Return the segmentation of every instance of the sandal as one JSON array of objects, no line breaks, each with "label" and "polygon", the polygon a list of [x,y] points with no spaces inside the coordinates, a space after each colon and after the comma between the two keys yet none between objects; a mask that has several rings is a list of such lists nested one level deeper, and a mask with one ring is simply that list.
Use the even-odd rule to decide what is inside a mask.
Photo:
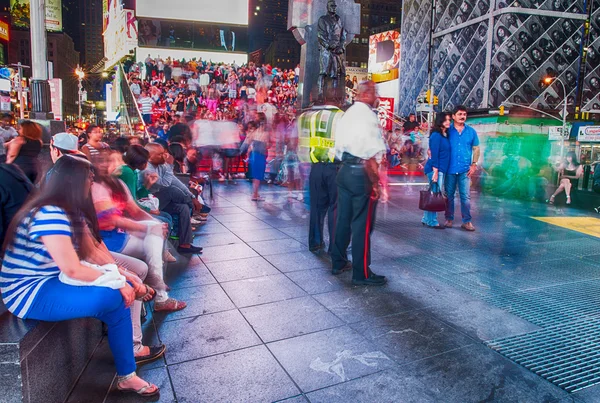
[{"label": "sandal", "polygon": [[145,284],[144,283],[145,289],[145,293],[136,295],[136,300],[146,302],[152,301],[155,297],[156,295],[156,291],[152,288]]},{"label": "sandal", "polygon": [[566,204],[569,205],[571,204],[571,200],[570,196],[567,196],[566,200]]},{"label": "sandal", "polygon": [[162,345],[156,346],[148,346],[149,352],[148,354],[140,356],[135,356],[135,361],[137,365],[152,361],[161,357],[164,353],[166,349],[166,346],[161,344]]},{"label": "sandal", "polygon": [[[160,393],[160,389],[156,385],[146,382],[146,385],[139,389],[127,388],[122,388],[119,384],[119,382],[123,382],[128,380],[136,376],[135,372],[131,374],[123,377],[118,377],[117,388],[118,390],[124,393],[135,393],[143,397],[150,397],[158,395]],[[146,392],[153,387],[157,389],[151,392]]]},{"label": "sandal", "polygon": [[162,312],[169,313],[179,311],[184,309],[188,305],[184,302],[180,301],[170,298],[163,302],[155,302],[154,307],[154,312]]}]

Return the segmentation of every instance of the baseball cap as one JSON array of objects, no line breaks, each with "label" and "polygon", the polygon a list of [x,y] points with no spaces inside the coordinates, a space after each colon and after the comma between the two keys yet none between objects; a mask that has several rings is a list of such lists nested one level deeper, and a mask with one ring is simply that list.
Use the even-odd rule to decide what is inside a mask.
[{"label": "baseball cap", "polygon": [[78,137],[71,134],[64,132],[55,134],[52,138],[53,142],[53,146],[62,150],[76,152],[78,151]]}]

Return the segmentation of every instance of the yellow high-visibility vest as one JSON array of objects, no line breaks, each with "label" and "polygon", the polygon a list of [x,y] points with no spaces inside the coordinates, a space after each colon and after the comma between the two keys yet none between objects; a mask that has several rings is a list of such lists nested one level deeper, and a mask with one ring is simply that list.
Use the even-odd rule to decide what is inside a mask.
[{"label": "yellow high-visibility vest", "polygon": [[344,113],[342,110],[334,106],[326,106],[321,109],[316,109],[305,112],[300,115],[297,120],[299,141],[299,146],[298,155],[301,162],[309,162],[313,163],[326,162],[333,162],[335,157],[335,130],[337,123]]}]

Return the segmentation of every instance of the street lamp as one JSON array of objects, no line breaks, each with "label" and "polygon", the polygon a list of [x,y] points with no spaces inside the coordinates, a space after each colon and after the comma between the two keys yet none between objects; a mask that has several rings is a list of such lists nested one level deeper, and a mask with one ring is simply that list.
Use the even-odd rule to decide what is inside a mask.
[{"label": "street lamp", "polygon": [[545,85],[551,85],[554,81],[558,81],[561,85],[563,90],[564,98],[563,104],[562,119],[561,154],[561,162],[564,156],[564,139],[566,131],[567,106],[567,93],[566,88],[563,82],[560,78],[556,77],[546,77],[544,80]]},{"label": "street lamp", "polygon": [[108,72],[102,72],[101,76],[103,77],[101,78],[108,78],[109,75]]},{"label": "street lamp", "polygon": [[78,78],[78,119],[80,124],[81,124],[82,118],[82,97],[83,91],[82,93],[83,87],[82,83],[84,76],[85,78],[85,73],[82,68],[78,65],[77,66],[75,70],[75,74]]}]

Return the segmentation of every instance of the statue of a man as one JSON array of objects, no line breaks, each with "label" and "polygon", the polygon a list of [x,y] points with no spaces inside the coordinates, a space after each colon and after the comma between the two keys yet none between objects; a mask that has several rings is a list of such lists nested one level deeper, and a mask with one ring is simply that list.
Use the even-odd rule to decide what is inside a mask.
[{"label": "statue of a man", "polygon": [[338,80],[344,80],[345,74],[344,58],[345,52],[346,31],[343,26],[340,16],[336,14],[337,6],[335,0],[329,0],[327,4],[327,14],[320,17],[318,21],[318,37],[320,56],[320,68],[318,82],[318,94],[319,102],[325,102],[325,91],[326,77],[331,78],[334,91],[337,97]]}]

